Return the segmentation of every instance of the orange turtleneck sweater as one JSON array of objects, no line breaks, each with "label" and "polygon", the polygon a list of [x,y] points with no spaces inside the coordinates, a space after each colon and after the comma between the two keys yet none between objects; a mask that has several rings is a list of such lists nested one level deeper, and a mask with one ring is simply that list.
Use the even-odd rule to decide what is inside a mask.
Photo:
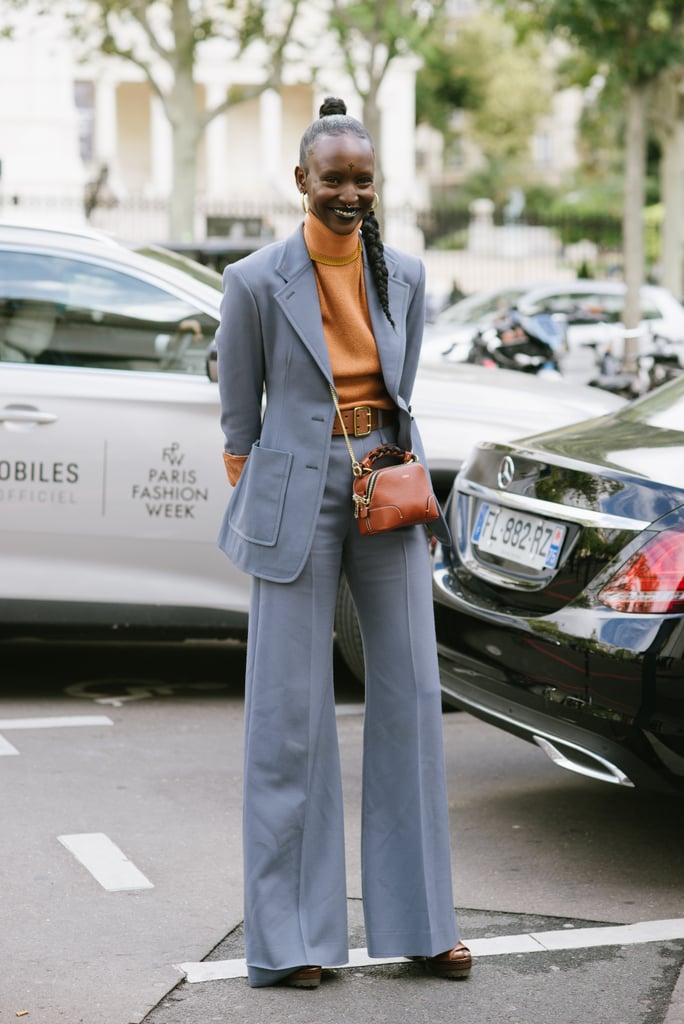
[{"label": "orange turtleneck sweater", "polygon": [[[352,408],[358,405],[366,405],[387,409],[395,407],[385,387],[367,303],[359,231],[346,235],[336,234],[309,212],[303,224],[304,239],[313,263],[325,336],[334,380],[341,408]],[[224,460],[231,485],[236,484],[248,456],[224,453]]]},{"label": "orange turtleneck sweater", "polygon": [[310,212],[304,220],[304,239],[313,262],[325,336],[333,375],[341,408],[351,408],[357,405],[367,405],[389,409],[393,408],[393,403],[386,391],[368,309],[359,234],[358,230],[350,235],[337,235]]}]

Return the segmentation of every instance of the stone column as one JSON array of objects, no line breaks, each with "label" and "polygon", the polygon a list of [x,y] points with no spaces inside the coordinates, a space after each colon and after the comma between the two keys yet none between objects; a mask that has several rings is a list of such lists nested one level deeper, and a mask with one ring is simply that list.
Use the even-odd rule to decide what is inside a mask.
[{"label": "stone column", "polygon": [[105,68],[99,75],[95,83],[94,142],[94,153],[97,163],[108,168],[108,182],[117,195],[121,195],[123,187],[119,174],[118,161],[119,142],[118,137],[116,80]]},{"label": "stone column", "polygon": [[384,212],[385,234],[387,242],[419,255],[424,249],[423,235],[416,225],[416,210],[418,199],[416,188],[415,77],[419,63],[414,57],[394,61],[384,78],[379,94],[382,122],[382,138],[375,143],[380,149],[384,176],[382,201]]},{"label": "stone column", "polygon": [[265,179],[264,184],[275,190],[282,177],[281,172],[282,137],[282,102],[279,94],[274,90],[270,89],[261,94],[259,106],[260,110],[260,129],[261,165],[265,170]]}]

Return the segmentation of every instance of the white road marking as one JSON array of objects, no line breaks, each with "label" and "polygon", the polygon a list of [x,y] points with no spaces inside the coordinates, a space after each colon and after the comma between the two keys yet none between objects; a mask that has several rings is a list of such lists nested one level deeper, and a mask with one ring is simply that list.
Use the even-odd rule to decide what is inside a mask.
[{"label": "white road marking", "polygon": [[0,719],[0,732],[12,730],[39,729],[62,727],[95,726],[102,725],[110,726],[114,724],[109,717],[96,715],[83,715],[81,716],[61,716],[34,718],[28,718]]},{"label": "white road marking", "polygon": [[19,755],[19,751],[16,748],[0,735],[0,756],[15,755]]},{"label": "white road marking", "polygon": [[[501,955],[589,948],[604,946],[618,946],[651,942],[659,942],[684,938],[684,918],[671,920],[647,921],[629,925],[574,929],[523,934],[471,940],[465,940],[475,958]],[[190,983],[241,978],[247,977],[246,962],[243,958],[224,961],[208,961],[184,963],[173,965],[185,975],[185,980]],[[369,958],[366,948],[350,950],[350,959],[344,968],[408,962],[403,957],[383,959]]]},{"label": "white road marking", "polygon": [[[31,718],[22,718],[0,719],[0,733],[5,731],[87,726],[113,726],[113,721],[106,716],[82,715],[84,716],[62,716]],[[16,755],[20,752],[0,734],[0,756],[7,755]]]},{"label": "white road marking", "polygon": [[153,888],[153,884],[144,875],[104,833],[58,835],[59,842],[89,871],[102,887],[110,891],[135,890]]}]

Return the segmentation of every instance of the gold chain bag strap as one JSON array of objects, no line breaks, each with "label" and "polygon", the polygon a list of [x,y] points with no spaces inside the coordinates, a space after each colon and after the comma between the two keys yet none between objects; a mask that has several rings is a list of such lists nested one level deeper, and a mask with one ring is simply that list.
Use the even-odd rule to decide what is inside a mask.
[{"label": "gold chain bag strap", "polygon": [[439,517],[439,509],[427,472],[413,452],[409,452],[395,445],[385,445],[374,448],[360,461],[355,458],[339,405],[337,393],[331,384],[330,390],[351,459],[354,478],[352,498],[354,505],[354,514],[362,534],[371,535],[408,526],[426,524]]}]

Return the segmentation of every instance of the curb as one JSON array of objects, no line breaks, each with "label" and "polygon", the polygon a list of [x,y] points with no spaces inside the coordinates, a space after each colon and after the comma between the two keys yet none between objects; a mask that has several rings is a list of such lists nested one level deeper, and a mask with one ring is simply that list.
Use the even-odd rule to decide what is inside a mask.
[{"label": "curb", "polygon": [[666,1015],[662,1024],[684,1024],[684,966],[680,973],[678,980],[672,993],[670,1004]]}]

